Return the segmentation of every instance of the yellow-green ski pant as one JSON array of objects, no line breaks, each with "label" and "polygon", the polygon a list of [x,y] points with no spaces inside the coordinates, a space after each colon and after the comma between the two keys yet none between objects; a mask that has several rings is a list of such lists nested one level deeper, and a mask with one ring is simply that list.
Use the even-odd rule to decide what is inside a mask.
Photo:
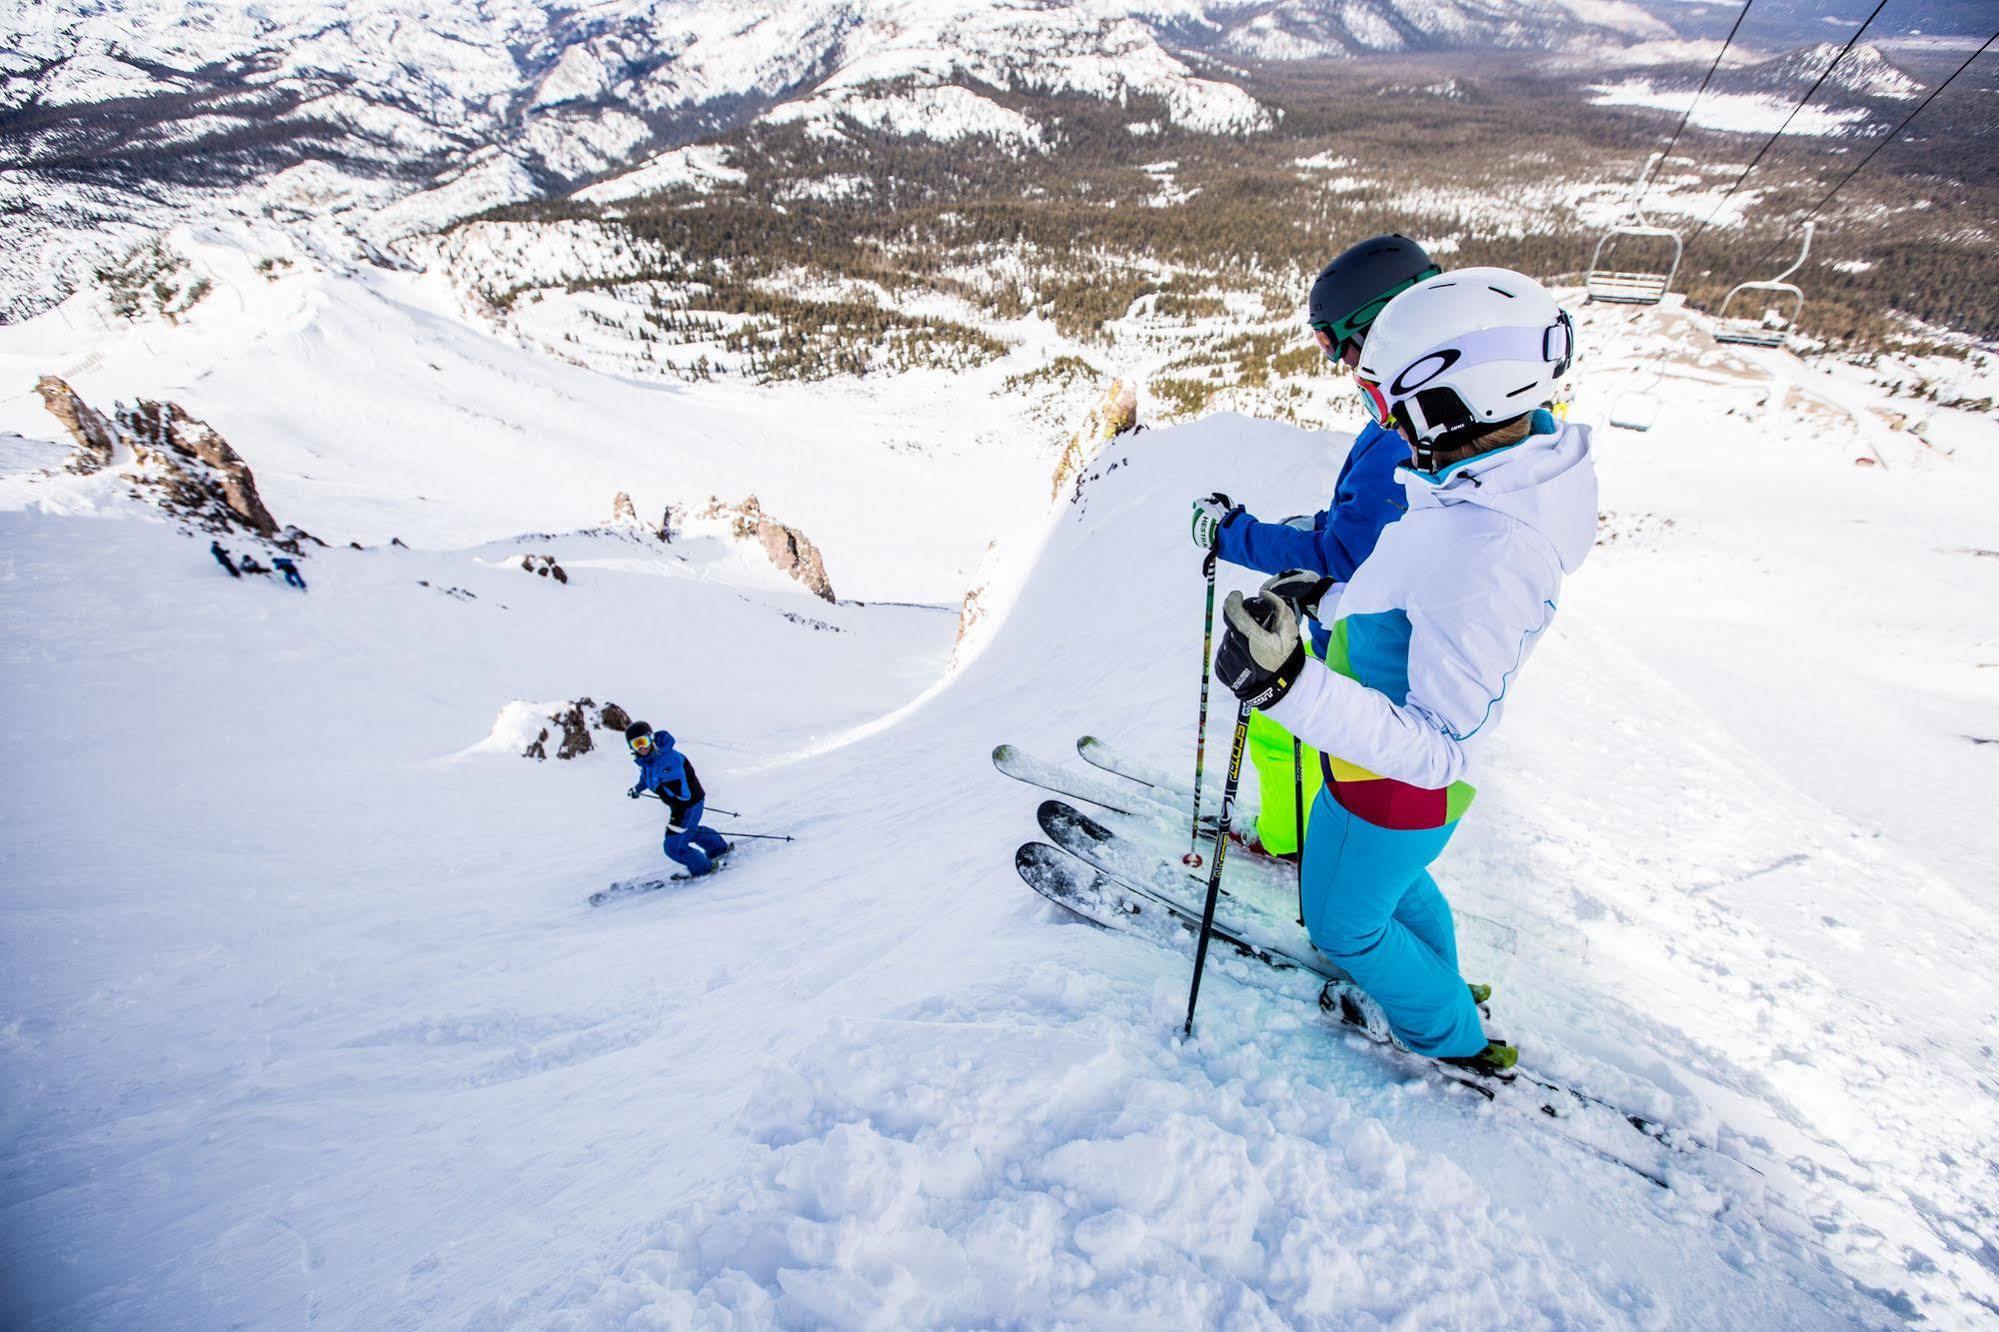
[{"label": "yellow-green ski pant", "polygon": [[[1264,850],[1273,855],[1290,855],[1299,849],[1299,807],[1296,802],[1293,768],[1293,736],[1259,712],[1251,713],[1245,744],[1257,775],[1261,793],[1261,808],[1257,824],[1258,838]],[[1304,809],[1308,811],[1324,782],[1317,751],[1309,746],[1300,746],[1300,771]]]}]

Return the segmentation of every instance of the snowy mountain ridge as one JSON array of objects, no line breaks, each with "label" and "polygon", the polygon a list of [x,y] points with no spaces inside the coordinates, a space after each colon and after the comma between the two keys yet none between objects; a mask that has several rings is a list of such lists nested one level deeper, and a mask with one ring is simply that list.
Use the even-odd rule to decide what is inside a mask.
[{"label": "snowy mountain ridge", "polygon": [[589,0],[581,4],[502,0],[468,9],[409,0],[284,0],[248,7],[208,0],[65,1],[13,9],[0,56],[0,202],[19,221],[0,244],[0,317],[20,317],[71,286],[91,267],[200,206],[223,200],[248,211],[341,209],[376,242],[495,206],[565,189],[771,110],[831,133],[842,116],[907,132],[985,133],[1031,147],[1037,128],[992,95],[1016,92],[1159,103],[1173,123],[1224,135],[1267,127],[1271,113],[1234,82],[1179,51],[1286,59],[1482,44],[1570,49],[1654,38],[1662,25],[1631,4],[1546,0],[1501,9],[1460,0],[1291,0],[1274,7],[1227,0],[1001,0]]}]

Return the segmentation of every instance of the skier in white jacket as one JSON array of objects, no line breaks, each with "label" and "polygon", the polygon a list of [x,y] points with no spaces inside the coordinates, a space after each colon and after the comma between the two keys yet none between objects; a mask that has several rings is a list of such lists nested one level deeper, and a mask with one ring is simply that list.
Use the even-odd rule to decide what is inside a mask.
[{"label": "skier in white jacket", "polygon": [[[1518,1052],[1483,1032],[1475,993],[1459,975],[1450,908],[1428,872],[1473,797],[1471,777],[1480,744],[1499,724],[1510,684],[1555,613],[1564,575],[1578,568],[1594,542],[1597,491],[1587,427],[1559,425],[1543,407],[1573,356],[1573,323],[1541,285],[1511,270],[1475,267],[1430,278],[1395,298],[1371,329],[1355,379],[1375,420],[1401,431],[1413,456],[1401,474],[1409,509],[1344,585],[1298,570],[1273,577],[1255,597],[1229,596],[1216,673],[1234,693],[1323,753],[1326,782],[1308,822],[1301,893],[1310,937],[1380,1004],[1397,1038],[1414,1051],[1494,1072],[1513,1066]],[[1301,614],[1333,627],[1324,663],[1306,657],[1300,642]]]}]

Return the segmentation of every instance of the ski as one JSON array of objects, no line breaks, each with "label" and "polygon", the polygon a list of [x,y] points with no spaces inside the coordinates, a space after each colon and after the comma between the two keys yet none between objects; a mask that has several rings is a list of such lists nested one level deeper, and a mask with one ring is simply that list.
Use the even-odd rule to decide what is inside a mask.
[{"label": "ski", "polygon": [[[1709,1154],[1716,1150],[1663,1123],[1520,1067],[1502,1075],[1485,1075],[1414,1054],[1395,1043],[1378,1009],[1338,966],[1303,943],[1292,943],[1268,930],[1234,920],[1217,920],[1214,935],[1242,954],[1281,972],[1302,972],[1333,983],[1344,999],[1337,1019],[1397,1061],[1466,1087],[1489,1100],[1531,1104],[1535,1113],[1551,1120],[1570,1120],[1580,1112],[1613,1116],[1654,1144],[1685,1155]],[[1192,899],[1194,884],[1179,867],[1151,859],[1096,821],[1059,801],[1049,800],[1038,810],[1040,824],[1057,847],[1074,858],[1078,874],[1095,873],[1087,891],[1075,883],[1077,874],[1053,880],[1064,887],[1060,897],[1030,877],[1018,854],[1015,862],[1029,885],[1102,925],[1140,933],[1165,946],[1172,946],[1172,931],[1135,928],[1137,921],[1165,914],[1187,931],[1199,929],[1200,909]],[[1563,1132],[1562,1137],[1613,1159],[1665,1187],[1657,1172],[1607,1152],[1602,1146]],[[1043,857],[1037,863],[1044,877],[1057,875]],[[1090,904],[1088,909],[1076,906],[1079,896]],[[1106,900],[1123,905],[1106,911]]]},{"label": "ski", "polygon": [[[1167,773],[1132,760],[1103,739],[1087,735],[1076,740],[1077,754],[1094,767],[1138,783],[1179,809],[1191,802],[1192,792]],[[1460,909],[1455,913],[1467,933],[1475,934],[1483,945],[1510,955],[1517,953],[1519,931],[1513,926]],[[1291,880],[1282,895],[1293,904],[1285,909],[1288,920],[1296,921],[1296,861],[1274,857],[1236,837],[1231,849],[1231,857],[1247,854],[1250,863],[1279,870]],[[1550,926],[1540,930],[1535,941],[1541,947],[1578,960],[1588,956],[1587,942],[1578,933]],[[1201,820],[1205,837],[1212,838],[1215,820],[1211,814]]]},{"label": "ski", "polygon": [[1107,742],[1086,734],[1076,741],[1077,755],[1093,766],[1153,789],[1162,798],[1176,805],[1190,805],[1193,797],[1192,790],[1182,782],[1161,770],[1130,759]]},{"label": "ski", "polygon": [[[1046,898],[1103,928],[1136,934],[1164,947],[1176,947],[1179,937],[1199,930],[1198,912],[1190,921],[1179,907],[1132,884],[1122,882],[1048,843],[1030,842],[1018,847],[1015,858],[1016,868],[1025,883]],[[1217,921],[1210,937],[1280,973],[1305,968],[1320,976],[1319,966],[1264,949]]]},{"label": "ski", "polygon": [[[661,875],[648,875],[614,882],[604,889],[591,893],[585,900],[590,907],[601,907],[611,903],[670,889],[679,884],[694,881],[696,877],[684,871]],[[704,879],[710,878],[726,869],[737,850],[733,844],[712,858],[716,869],[708,875],[697,876]]]},{"label": "ski", "polygon": [[998,771],[1014,780],[1123,814],[1151,819],[1177,817],[1179,811],[1163,805],[1142,791],[1119,787],[1087,775],[1072,772],[1029,754],[1010,744],[1000,744],[992,752],[992,761]]},{"label": "ski", "polygon": [[[1096,868],[1148,892],[1171,909],[1198,922],[1201,913],[1200,896],[1205,883],[1181,866],[1167,861],[1064,802],[1052,799],[1044,801],[1037,810],[1037,822],[1054,844]],[[1264,950],[1288,958],[1291,964],[1327,976],[1345,975],[1314,953],[1309,960],[1298,953],[1295,929],[1288,935],[1279,930],[1246,929],[1239,923],[1232,927],[1238,934],[1246,932]],[[1270,895],[1285,905],[1266,908],[1251,902],[1240,890],[1244,885],[1236,875],[1236,889],[1223,892],[1258,917],[1268,917],[1281,926],[1290,924],[1293,916],[1278,913],[1291,910],[1288,886],[1255,897]]]}]

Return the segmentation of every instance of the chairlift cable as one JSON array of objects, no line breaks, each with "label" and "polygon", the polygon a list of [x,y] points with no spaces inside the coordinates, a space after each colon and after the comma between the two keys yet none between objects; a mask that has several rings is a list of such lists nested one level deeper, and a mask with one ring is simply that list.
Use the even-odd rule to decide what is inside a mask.
[{"label": "chairlift cable", "polygon": [[[1840,190],[1866,166],[1873,156],[1899,137],[1903,130],[1957,77],[1962,74],[1999,39],[1999,30],[1995,32],[1948,77],[1929,92],[1922,100],[1888,135],[1877,141],[1867,154],[1821,197],[1800,220],[1800,224],[1815,218]],[[1782,242],[1781,238],[1765,249],[1749,267],[1753,269],[1760,269],[1765,259],[1775,252]]]},{"label": "chairlift cable", "polygon": [[1731,185],[1687,242],[1687,247],[1691,248],[1769,151],[1781,137],[1792,121],[1858,42],[1860,38],[1886,5],[1887,0],[1878,0],[1873,10],[1865,21],[1852,34],[1845,45],[1794,106],[1784,120]]},{"label": "chairlift cable", "polygon": [[[1680,136],[1689,123],[1691,115],[1702,98],[1749,10],[1754,0],[1745,1],[1714,60],[1672,134],[1665,149],[1660,156],[1659,166],[1665,167]],[[1645,182],[1636,205],[1641,208],[1645,197],[1656,177],[1656,173]]]}]

